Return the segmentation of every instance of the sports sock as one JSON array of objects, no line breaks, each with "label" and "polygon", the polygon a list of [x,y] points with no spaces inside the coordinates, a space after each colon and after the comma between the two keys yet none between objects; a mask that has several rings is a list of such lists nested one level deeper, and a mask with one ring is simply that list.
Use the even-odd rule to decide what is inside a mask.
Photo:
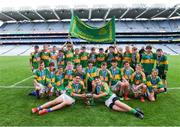
[{"label": "sports sock", "polygon": [[47,112],[52,112],[52,110],[53,109],[49,108],[48,107]]},{"label": "sports sock", "polygon": [[36,109],[40,110],[44,109],[40,106]]},{"label": "sports sock", "polygon": [[134,114],[138,112],[136,110],[132,108],[129,112]]}]

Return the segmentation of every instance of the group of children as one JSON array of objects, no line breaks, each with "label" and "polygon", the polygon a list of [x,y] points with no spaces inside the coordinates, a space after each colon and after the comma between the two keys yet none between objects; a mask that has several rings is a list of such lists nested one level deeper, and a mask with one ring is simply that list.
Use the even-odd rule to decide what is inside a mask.
[{"label": "group of children", "polygon": [[133,95],[134,98],[140,98],[141,103],[145,101],[144,97],[146,97],[151,101],[155,101],[157,94],[163,92],[167,90],[166,74],[168,70],[168,63],[167,58],[163,53],[162,49],[157,49],[155,54],[151,51],[152,47],[147,45],[146,49],[142,49],[138,52],[137,48],[133,46],[132,51],[129,46],[125,46],[125,52],[123,52],[123,49],[116,46],[110,46],[106,49],[100,48],[98,54],[95,47],[92,47],[90,53],[87,52],[85,46],[81,47],[81,49],[78,48],[74,49],[72,43],[67,42],[59,49],[55,46],[51,49],[49,49],[48,45],[44,45],[42,50],[40,51],[38,46],[34,46],[34,51],[31,55],[30,63],[31,63],[34,76],[34,83],[36,91],[35,94],[37,98],[41,98],[45,96],[50,97],[54,94],[58,97],[55,100],[48,102],[41,106],[32,109],[33,114],[37,112],[41,115],[61,108],[67,105],[73,104],[77,98],[87,99],[86,93],[91,93],[93,98],[96,100],[100,100],[105,102],[105,105],[116,111],[132,112],[137,117],[142,119],[144,117],[144,113],[139,109],[134,109],[123,103],[119,100],[130,100],[129,95]]}]

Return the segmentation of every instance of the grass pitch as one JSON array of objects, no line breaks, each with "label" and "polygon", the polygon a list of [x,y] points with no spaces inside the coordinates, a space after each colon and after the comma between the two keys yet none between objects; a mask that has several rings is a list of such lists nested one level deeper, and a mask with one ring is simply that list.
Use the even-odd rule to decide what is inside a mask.
[{"label": "grass pitch", "polygon": [[137,100],[123,101],[133,107],[139,107],[143,110],[145,114],[145,118],[142,120],[137,119],[132,115],[128,113],[122,113],[113,111],[105,107],[103,103],[96,103],[96,106],[89,107],[85,106],[83,102],[77,101],[75,105],[53,112],[43,116],[39,116],[35,114],[31,114],[31,108],[42,104],[48,101],[45,99],[37,100],[33,97],[27,94],[33,89],[28,87],[33,87],[33,79],[29,76],[33,76],[32,75],[28,61],[29,61],[29,57],[25,56],[1,56],[0,59],[0,126],[111,126],[149,126],[180,126],[180,80],[180,56],[168,56],[169,63],[169,67],[168,78],[169,88],[177,88],[175,89],[169,89],[167,94],[162,94],[158,95],[158,101],[151,103],[147,99],[145,103],[142,103]]}]

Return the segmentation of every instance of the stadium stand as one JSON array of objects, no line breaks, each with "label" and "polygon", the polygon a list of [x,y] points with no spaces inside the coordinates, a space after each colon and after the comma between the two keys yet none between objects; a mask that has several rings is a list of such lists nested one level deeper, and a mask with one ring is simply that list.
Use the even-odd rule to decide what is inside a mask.
[{"label": "stadium stand", "polygon": [[[93,26],[97,27],[101,26],[112,17],[115,16],[116,20],[116,43],[121,45],[122,49],[127,44],[132,44],[136,45],[139,49],[146,44],[152,44],[154,49],[163,48],[167,54],[180,54],[180,51],[178,43],[180,42],[180,6],[177,5],[173,7],[167,8],[160,6],[153,6],[148,8],[140,6],[129,7],[131,8],[121,6],[109,8],[105,7],[104,8],[96,6],[96,7],[90,9],[85,7],[76,7],[73,9],[66,7],[58,7],[54,9],[48,8],[40,8],[36,10],[30,8],[26,8],[18,10],[5,10],[0,12],[0,19],[3,23],[0,27],[0,43],[2,46],[0,46],[0,55],[25,55],[29,54],[33,50],[32,45],[45,43],[55,45],[62,44],[68,40],[68,34],[72,12],[80,17],[84,21]],[[71,38],[74,43],[78,45],[82,44],[86,44],[90,43],[84,40],[76,38]],[[96,43],[96,48],[101,46]],[[4,46],[4,45],[12,44],[12,46]],[[163,43],[165,45],[159,45]],[[107,44],[105,47],[109,45]]]}]

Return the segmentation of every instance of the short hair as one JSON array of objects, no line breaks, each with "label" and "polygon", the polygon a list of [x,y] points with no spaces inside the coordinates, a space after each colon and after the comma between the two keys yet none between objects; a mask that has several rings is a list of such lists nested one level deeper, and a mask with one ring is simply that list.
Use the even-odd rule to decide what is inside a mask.
[{"label": "short hair", "polygon": [[54,62],[52,62],[48,65],[51,66],[55,66]]},{"label": "short hair", "polygon": [[63,66],[58,66],[58,69],[63,68]]},{"label": "short hair", "polygon": [[44,61],[42,60],[41,59],[40,64],[44,64]]},{"label": "short hair", "polygon": [[146,45],[146,49],[152,49],[152,46],[148,45],[147,47]]},{"label": "short hair", "polygon": [[117,63],[117,60],[114,59],[110,62],[114,63]]},{"label": "short hair", "polygon": [[106,62],[102,62],[101,66],[102,65],[107,65],[107,63]]},{"label": "short hair", "polygon": [[92,46],[91,51],[94,51],[95,49],[95,47],[93,47]]},{"label": "short hair", "polygon": [[163,50],[159,48],[160,49],[155,50],[158,52],[161,52]]},{"label": "short hair", "polygon": [[39,46],[37,45],[34,46],[35,49],[39,49]]},{"label": "short hair", "polygon": [[154,70],[153,68],[151,72],[155,72],[159,73],[158,69],[154,68]]},{"label": "short hair", "polygon": [[109,48],[113,48],[114,50],[114,46],[109,46]]},{"label": "short hair", "polygon": [[144,67],[140,64],[137,64],[136,67],[140,67],[142,68]]},{"label": "short hair", "polygon": [[81,49],[86,49],[86,47],[84,46],[82,46]]},{"label": "short hair", "polygon": [[99,48],[99,51],[103,51],[104,49],[103,48]]},{"label": "short hair", "polygon": [[95,76],[94,79],[100,79],[100,76]]},{"label": "short hair", "polygon": [[124,61],[123,65],[125,65],[126,63],[130,63],[128,61]]}]

